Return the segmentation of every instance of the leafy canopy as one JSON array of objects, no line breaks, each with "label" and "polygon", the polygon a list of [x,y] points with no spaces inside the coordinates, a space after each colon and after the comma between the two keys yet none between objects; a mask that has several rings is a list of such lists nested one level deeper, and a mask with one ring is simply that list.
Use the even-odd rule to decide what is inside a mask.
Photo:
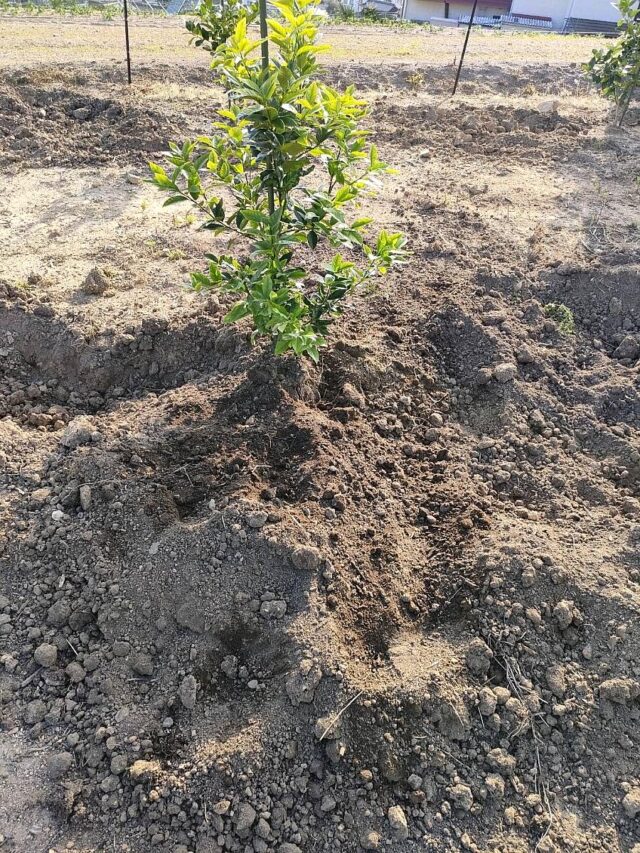
[{"label": "leafy canopy", "polygon": [[[264,42],[249,37],[246,17],[240,17],[231,36],[214,50],[212,64],[229,96],[229,108],[219,109],[213,136],[170,145],[169,169],[150,163],[153,183],[170,194],[164,205],[190,201],[204,216],[203,228],[248,242],[249,255],[208,254],[208,270],[191,275],[195,290],[216,288],[239,298],[225,319],[229,323],[250,316],[255,334],[273,338],[276,353],[292,352],[318,360],[330,322],[341,313],[345,298],[360,285],[405,259],[403,236],[383,231],[371,242],[364,234],[372,219],[348,214],[357,198],[378,188],[379,176],[389,170],[360,126],[368,111],[366,103],[355,96],[352,86],[342,93],[317,80],[317,56],[322,48],[315,43],[318,19],[314,11],[319,0],[279,0],[273,3],[281,17],[268,19],[269,58],[260,60]],[[324,245],[340,250],[322,267],[310,254]]]},{"label": "leafy canopy", "polygon": [[584,66],[585,72],[600,89],[604,96],[613,100],[617,107],[619,124],[621,124],[635,90],[640,82],[640,28],[638,0],[619,0],[618,7],[622,16],[617,25],[621,34],[611,48],[599,50],[594,50],[591,59]]}]

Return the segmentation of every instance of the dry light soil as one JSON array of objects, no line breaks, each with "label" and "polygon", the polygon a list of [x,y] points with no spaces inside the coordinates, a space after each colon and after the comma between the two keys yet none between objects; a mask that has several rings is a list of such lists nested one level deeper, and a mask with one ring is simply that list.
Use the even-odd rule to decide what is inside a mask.
[{"label": "dry light soil", "polygon": [[[409,264],[352,300],[318,366],[275,358],[249,343],[247,328],[223,326],[226,298],[193,295],[183,285],[219,238],[209,238],[182,206],[168,207],[142,177],[170,140],[207,131],[222,95],[211,83],[205,55],[183,44],[175,58],[153,47],[178,38],[176,25],[148,24],[147,54],[139,46],[133,87],[123,86],[119,29],[105,25],[5,17],[0,101],[0,850],[15,853],[222,853],[421,853],[445,851],[639,853],[640,843],[640,221],[638,213],[639,111],[633,106],[622,130],[611,125],[610,108],[587,87],[579,71],[595,40],[474,33],[459,95],[448,97],[463,32],[328,30],[326,77],[338,85],[353,83],[371,102],[370,126],[383,158],[397,167],[377,199],[367,203],[378,225],[406,232],[412,252]],[[86,53],[64,50],[82,38]]]}]

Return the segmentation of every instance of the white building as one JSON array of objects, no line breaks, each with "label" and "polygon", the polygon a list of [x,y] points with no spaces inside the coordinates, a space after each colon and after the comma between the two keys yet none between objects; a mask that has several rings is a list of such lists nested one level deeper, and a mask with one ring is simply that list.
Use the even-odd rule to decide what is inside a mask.
[{"label": "white building", "polygon": [[[447,2],[443,0],[406,0],[405,15],[406,19],[417,21],[432,21],[436,23],[442,23],[444,19],[456,20],[461,16],[469,16],[473,5],[473,0],[451,0]],[[476,12],[477,17],[487,17],[500,16],[508,13],[512,0],[479,0]]]},{"label": "white building", "polygon": [[565,26],[565,21],[581,21],[606,24],[615,24],[620,17],[620,13],[614,4],[608,0],[513,0],[511,7],[512,14],[523,14],[551,18],[553,29],[561,31]]},{"label": "white building", "polygon": [[[529,22],[533,28],[538,21],[540,28],[548,28],[550,23],[552,29],[558,31],[579,31],[586,32],[613,31],[620,16],[617,7],[609,0],[479,0],[475,15],[483,20],[494,18],[497,22],[504,16],[517,16],[517,20],[503,22],[524,26]],[[441,22],[446,18],[455,21],[461,17],[468,19],[474,0],[407,0],[403,16],[409,20]]]}]

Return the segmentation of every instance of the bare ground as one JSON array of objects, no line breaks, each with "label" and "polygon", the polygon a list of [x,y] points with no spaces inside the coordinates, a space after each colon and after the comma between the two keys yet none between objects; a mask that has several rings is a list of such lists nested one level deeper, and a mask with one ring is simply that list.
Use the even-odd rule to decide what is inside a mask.
[{"label": "bare ground", "polygon": [[[218,97],[196,50],[174,56],[181,33],[169,24],[147,29],[168,51],[137,73],[135,88],[126,92],[114,67],[115,28],[9,20],[26,31],[23,54],[9,54],[0,88],[0,138],[4,191],[0,200],[1,513],[3,534],[0,582],[1,832],[6,850],[306,853],[321,851],[632,851],[640,842],[640,638],[639,258],[636,112],[622,131],[610,127],[607,107],[586,88],[575,64],[589,55],[590,40],[486,35],[477,37],[462,92],[452,103],[446,96],[461,35],[338,30],[330,35],[337,54],[325,72],[337,83],[355,82],[373,102],[370,123],[384,157],[399,169],[375,204],[376,223],[406,231],[413,250],[412,263],[354,301],[318,368],[278,360],[248,345],[245,331],[221,326],[224,303],[187,294],[181,287],[210,244],[180,208],[175,220],[140,176],[169,139],[205,130]],[[102,34],[94,63],[50,64],[95,31]],[[547,305],[567,305],[576,328],[560,327]],[[98,293],[87,293],[82,282],[98,266]]]}]

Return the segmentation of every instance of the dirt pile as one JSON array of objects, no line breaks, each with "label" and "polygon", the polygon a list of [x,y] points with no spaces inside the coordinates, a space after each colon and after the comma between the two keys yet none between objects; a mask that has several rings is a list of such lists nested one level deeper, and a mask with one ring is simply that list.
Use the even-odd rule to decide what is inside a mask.
[{"label": "dirt pile", "polygon": [[180,113],[169,116],[140,104],[121,87],[113,87],[114,97],[96,97],[90,94],[91,87],[66,87],[64,78],[57,87],[55,82],[43,85],[39,74],[34,73],[35,80],[31,83],[30,74],[9,73],[0,83],[0,152],[5,170],[17,164],[40,167],[69,165],[77,167],[118,162],[145,164],[151,157],[168,149],[168,142],[184,131],[184,118]]},{"label": "dirt pile", "polygon": [[[175,306],[161,289],[131,307],[128,292],[82,294],[81,310],[60,291],[4,285],[0,291],[0,518],[0,574],[1,830],[6,849],[271,853],[387,851],[635,851],[640,843],[640,664],[640,302],[637,246],[615,229],[606,207],[597,222],[584,215],[584,241],[575,241],[575,204],[591,203],[592,173],[578,183],[588,161],[602,177],[629,169],[636,138],[618,140],[616,152],[593,141],[607,135],[602,120],[562,107],[555,118],[540,107],[478,110],[475,104],[440,110],[429,134],[430,157],[419,157],[426,137],[382,135],[382,154],[400,167],[398,182],[376,212],[383,223],[408,230],[415,253],[410,264],[373,294],[356,298],[317,369],[249,348],[245,331],[225,328],[217,301]],[[505,129],[512,146],[488,145],[451,161],[451,137],[514,118],[530,130]],[[531,139],[562,134],[569,127],[576,147],[558,175],[555,154],[531,166]],[[373,124],[397,121],[403,106],[380,104]],[[568,199],[566,210],[547,194],[557,182]],[[87,328],[110,305],[108,324]],[[414,115],[434,115],[428,98]]]}]

